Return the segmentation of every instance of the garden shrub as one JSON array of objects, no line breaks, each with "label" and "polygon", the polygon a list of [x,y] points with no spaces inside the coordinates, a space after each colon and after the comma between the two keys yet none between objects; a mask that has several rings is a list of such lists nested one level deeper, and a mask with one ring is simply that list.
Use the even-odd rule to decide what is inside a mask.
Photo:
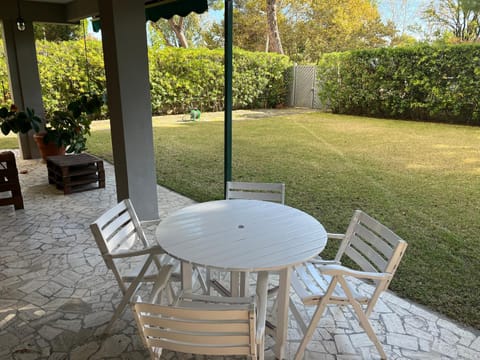
[{"label": "garden shrub", "polygon": [[[224,78],[223,49],[214,50],[202,49],[185,49],[168,47],[161,49],[149,48],[150,79],[152,110],[154,114],[181,113],[189,111],[192,106],[197,106],[202,111],[217,111],[223,109]],[[88,74],[83,40],[56,42],[36,41],[37,54],[44,106],[48,117],[56,110],[66,108],[67,104],[87,92],[105,94],[106,84],[101,40],[87,39]],[[233,109],[267,107],[273,107],[285,102],[287,91],[284,74],[291,65],[288,57],[276,54],[250,52],[235,49],[234,53],[233,92]],[[0,81],[5,90],[1,103],[11,103],[11,97],[8,88],[8,78],[3,47],[0,42]],[[109,115],[104,112],[103,116]]]},{"label": "garden shrub", "polygon": [[[179,113],[188,111],[192,107],[198,107],[203,111],[217,111],[223,109],[224,73],[224,50],[165,48],[163,49],[150,49],[150,76],[153,112],[158,114],[167,113]],[[273,107],[284,103],[287,95],[287,87],[284,80],[284,74],[291,65],[288,57],[270,53],[251,52],[235,49],[233,57],[233,109],[268,107]]]},{"label": "garden shrub", "polygon": [[[101,42],[97,40],[89,40],[87,43],[87,57],[85,55],[85,46],[83,40],[77,40],[57,42],[51,42],[42,40],[36,42],[38,64],[44,105],[47,116],[51,116],[53,111],[66,108],[68,103],[79,98],[83,94],[87,93],[104,94],[106,85],[105,74],[103,66],[103,55]],[[88,57],[88,73],[87,70],[87,59]]]},{"label": "garden shrub", "polygon": [[336,113],[404,119],[425,120],[463,124],[480,125],[480,89],[478,85],[480,78],[480,45],[429,46],[425,45],[405,48],[387,48],[327,54],[323,56],[318,66],[319,92],[320,100]]}]

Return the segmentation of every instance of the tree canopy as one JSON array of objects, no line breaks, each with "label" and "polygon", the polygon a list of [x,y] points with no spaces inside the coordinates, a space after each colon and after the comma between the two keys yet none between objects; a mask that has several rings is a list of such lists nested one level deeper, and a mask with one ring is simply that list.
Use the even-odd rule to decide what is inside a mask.
[{"label": "tree canopy", "polygon": [[429,5],[423,14],[424,18],[428,21],[434,31],[434,37],[442,39],[446,39],[450,42],[472,42],[480,40],[480,0],[445,0],[440,2],[431,1]]},{"label": "tree canopy", "polygon": [[[395,28],[393,23],[383,24],[376,6],[371,0],[327,0],[321,1],[277,0],[276,4],[278,28],[284,53],[290,56],[293,60],[315,62],[323,53],[327,52],[369,48],[387,45],[389,40],[395,35]],[[244,0],[234,0],[234,45],[250,51],[266,51],[270,48],[269,41],[269,28],[267,7],[268,1]],[[223,24],[216,24],[210,28],[206,43],[210,47],[216,47],[223,43]]]}]

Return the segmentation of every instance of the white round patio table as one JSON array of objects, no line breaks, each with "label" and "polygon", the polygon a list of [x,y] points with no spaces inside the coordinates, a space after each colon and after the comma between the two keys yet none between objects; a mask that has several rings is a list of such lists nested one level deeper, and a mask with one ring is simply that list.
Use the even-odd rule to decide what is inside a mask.
[{"label": "white round patio table", "polygon": [[[168,254],[182,261],[184,287],[191,287],[191,267],[184,266],[192,264],[236,272],[258,272],[256,293],[266,297],[266,286],[269,271],[280,271],[275,354],[277,358],[284,359],[284,350],[288,327],[288,309],[291,268],[316,256],[326,247],[327,233],[321,223],[309,214],[294,208],[277,203],[254,200],[220,200],[195,204],[176,211],[160,222],[156,230],[157,241]],[[260,299],[261,304],[266,307],[266,299]],[[262,289],[257,288],[262,279]]]}]

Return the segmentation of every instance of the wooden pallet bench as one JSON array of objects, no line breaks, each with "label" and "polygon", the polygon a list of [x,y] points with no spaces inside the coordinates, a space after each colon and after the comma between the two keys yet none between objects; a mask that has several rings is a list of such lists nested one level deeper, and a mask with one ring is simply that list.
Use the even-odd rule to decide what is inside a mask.
[{"label": "wooden pallet bench", "polygon": [[63,190],[64,194],[70,194],[74,192],[96,189],[105,187],[105,174],[103,161],[96,157],[88,154],[84,153],[80,154],[52,156],[47,157],[48,183],[56,185],[57,189]]}]

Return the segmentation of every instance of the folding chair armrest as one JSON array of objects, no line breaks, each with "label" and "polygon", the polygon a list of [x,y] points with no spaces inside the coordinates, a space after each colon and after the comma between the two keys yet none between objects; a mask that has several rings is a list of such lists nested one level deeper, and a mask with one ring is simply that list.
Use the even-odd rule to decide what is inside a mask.
[{"label": "folding chair armrest", "polygon": [[327,238],[330,239],[343,240],[345,238],[345,234],[333,233],[327,233]]},{"label": "folding chair armrest", "polygon": [[313,264],[324,265],[340,265],[340,263],[334,260],[327,260],[323,259],[319,256],[307,261]]},{"label": "folding chair armrest", "polygon": [[350,276],[362,279],[381,280],[388,280],[392,278],[392,274],[386,273],[367,272],[363,271],[354,270],[344,266],[340,265],[321,265],[317,267],[321,273],[326,275],[335,276],[339,275],[342,276]]},{"label": "folding chair armrest", "polygon": [[157,255],[165,254],[165,252],[162,247],[158,245],[154,245],[147,248],[136,250],[120,251],[109,255],[113,258],[119,258],[132,257],[146,255],[152,254],[155,255],[159,254]]}]

